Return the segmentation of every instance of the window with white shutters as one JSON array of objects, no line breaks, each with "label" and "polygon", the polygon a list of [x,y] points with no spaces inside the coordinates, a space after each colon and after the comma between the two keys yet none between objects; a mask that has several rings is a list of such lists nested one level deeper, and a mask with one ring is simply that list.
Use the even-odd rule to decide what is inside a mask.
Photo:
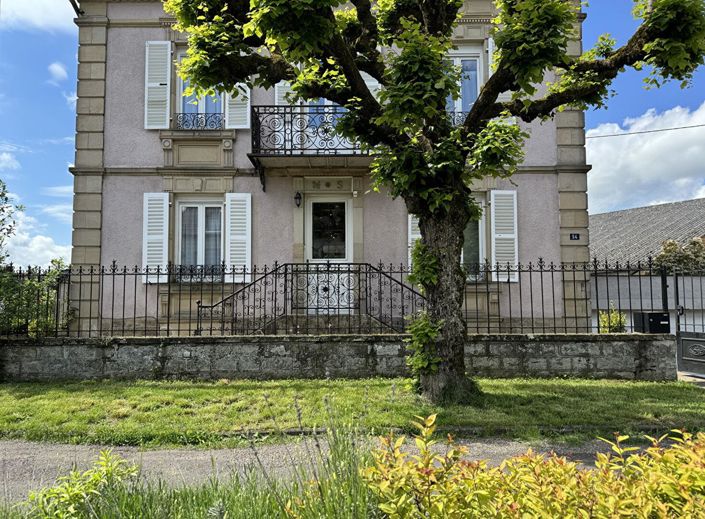
[{"label": "window with white shutters", "polygon": [[[509,276],[509,281],[518,281],[518,275],[515,269],[519,262],[518,251],[517,196],[516,191],[509,191],[496,190],[491,191],[492,261],[493,268],[505,269],[509,266],[514,271]],[[508,273],[494,273],[494,281],[507,281]]]},{"label": "window with white shutters", "polygon": [[[242,281],[249,281],[249,276],[243,274],[251,272],[252,252],[252,202],[250,193],[227,193],[225,203],[225,261],[227,269],[233,269],[237,273],[242,274]],[[238,280],[240,276],[236,275],[234,279]]]},{"label": "window with white shutters", "polygon": [[143,245],[142,264],[144,272],[143,281],[149,283],[161,283],[167,281],[168,257],[169,209],[169,193],[145,193],[143,199]]},{"label": "window with white shutters", "polygon": [[250,89],[244,85],[239,85],[237,90],[231,94],[226,94],[226,102],[225,125],[227,129],[246,129],[250,127],[250,97],[251,99]]},{"label": "window with white shutters", "polygon": [[170,120],[171,70],[172,72],[171,42],[165,41],[148,41],[146,45],[145,72],[145,129],[168,129]]}]

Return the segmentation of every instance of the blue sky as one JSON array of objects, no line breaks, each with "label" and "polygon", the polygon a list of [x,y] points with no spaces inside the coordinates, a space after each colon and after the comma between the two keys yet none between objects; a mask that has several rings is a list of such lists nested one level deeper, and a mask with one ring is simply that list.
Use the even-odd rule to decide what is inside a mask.
[{"label": "blue sky", "polygon": [[[76,80],[77,32],[71,21],[73,14],[67,0],[3,0],[0,15],[0,175],[26,208],[16,237],[11,244],[11,258],[20,263],[45,263],[51,257],[68,254],[71,237],[71,178],[67,167],[73,160],[74,111]],[[595,166],[590,175],[590,204],[592,213],[661,202],[705,196],[705,128],[641,136],[589,140],[589,162]],[[675,83],[659,90],[646,91],[642,87],[643,74],[629,72],[614,83],[619,95],[609,101],[608,108],[587,113],[587,127],[591,136],[649,129],[705,123],[705,70],[700,70],[691,89],[683,91]],[[591,0],[584,35],[585,46],[590,47],[600,33],[610,32],[623,44],[637,25],[630,13],[632,2],[625,0]]]}]

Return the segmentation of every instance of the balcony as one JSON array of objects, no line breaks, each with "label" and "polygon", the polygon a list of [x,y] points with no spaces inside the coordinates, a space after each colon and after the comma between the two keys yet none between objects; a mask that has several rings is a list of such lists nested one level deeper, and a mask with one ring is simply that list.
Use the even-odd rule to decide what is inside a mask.
[{"label": "balcony", "polygon": [[348,156],[365,155],[358,144],[338,134],[335,128],[336,123],[345,112],[344,108],[337,106],[253,106],[252,111],[252,151],[253,155],[270,156],[323,155],[341,155]]},{"label": "balcony", "polygon": [[225,123],[225,115],[221,113],[178,113],[174,115],[173,124],[173,129],[177,130],[196,131],[220,130],[224,129]]},{"label": "balcony", "polygon": [[[252,106],[251,118],[252,122],[252,152],[249,157],[257,170],[264,186],[265,180],[265,170],[272,169],[356,168],[367,169],[371,161],[369,153],[361,147],[359,143],[344,137],[336,131],[336,124],[345,112],[345,108],[338,106],[294,105],[275,106],[269,105]],[[449,112],[450,124],[457,125],[463,124],[466,112]]]}]

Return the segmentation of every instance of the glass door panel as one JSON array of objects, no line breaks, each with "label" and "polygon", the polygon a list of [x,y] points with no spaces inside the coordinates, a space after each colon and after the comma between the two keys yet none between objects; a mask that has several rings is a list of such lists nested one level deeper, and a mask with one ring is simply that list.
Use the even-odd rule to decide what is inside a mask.
[{"label": "glass door panel", "polygon": [[182,208],[181,219],[181,245],[180,264],[187,267],[196,266],[198,263],[198,207],[189,206]]},{"label": "glass door panel", "polygon": [[339,202],[312,202],[311,207],[311,260],[344,260],[347,255],[347,225],[346,204],[343,200]]}]

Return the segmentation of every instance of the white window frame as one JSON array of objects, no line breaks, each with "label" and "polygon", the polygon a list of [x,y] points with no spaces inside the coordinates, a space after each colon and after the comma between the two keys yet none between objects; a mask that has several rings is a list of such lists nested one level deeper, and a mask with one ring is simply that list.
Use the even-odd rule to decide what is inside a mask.
[{"label": "white window frame", "polygon": [[177,265],[181,266],[182,224],[182,209],[185,207],[197,207],[198,211],[197,226],[198,224],[197,236],[199,240],[197,251],[197,262],[195,266],[203,266],[205,261],[205,207],[218,207],[221,211],[221,256],[219,264],[223,263],[225,259],[225,205],[223,201],[219,199],[207,198],[194,199],[190,198],[188,199],[180,200],[176,202],[176,219],[175,240],[176,244],[175,257]]},{"label": "white window frame", "polygon": [[[448,58],[455,67],[460,67],[463,59],[475,59],[477,62],[477,90],[479,95],[481,88],[484,83],[484,73],[485,59],[482,45],[461,45],[452,50],[448,54]],[[454,112],[462,112],[462,92],[458,99],[454,99]]]},{"label": "white window frame", "polygon": [[[177,98],[178,102],[177,105],[178,111],[175,113],[183,113],[185,100],[183,93],[184,93],[184,82],[182,77],[177,73]],[[197,106],[197,114],[205,114],[205,98],[199,98]],[[224,115],[226,111],[226,107],[225,104],[227,100],[225,94],[221,93],[217,95],[220,97],[221,109],[219,113]],[[177,58],[176,62],[180,64],[182,60],[186,55],[186,52],[182,50],[177,53]]]}]

